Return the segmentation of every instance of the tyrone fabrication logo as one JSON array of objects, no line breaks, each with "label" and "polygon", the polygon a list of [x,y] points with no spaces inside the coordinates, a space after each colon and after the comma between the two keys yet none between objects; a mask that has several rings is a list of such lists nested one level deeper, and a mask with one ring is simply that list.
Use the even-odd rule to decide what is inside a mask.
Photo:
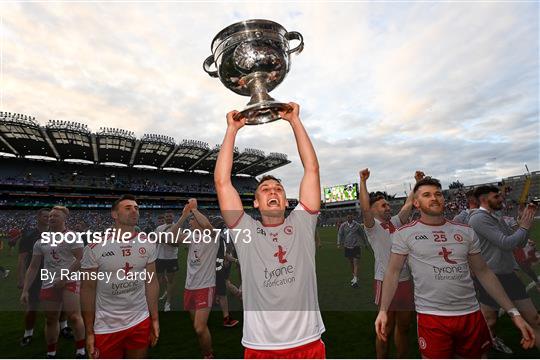
[{"label": "tyrone fabrication logo", "polygon": [[456,261],[451,259],[450,256],[455,252],[445,247],[442,247],[442,251],[438,252],[438,253],[444,260],[448,264],[444,264],[440,266],[433,266],[433,271],[435,280],[443,281],[450,280],[461,280],[467,276],[469,276],[469,270],[468,263],[466,262],[460,264]]},{"label": "tyrone fabrication logo", "polygon": [[439,255],[443,257],[446,262],[450,264],[457,264],[457,262],[453,260],[450,259],[449,256],[450,255],[453,253],[451,250],[448,250],[444,247],[442,247],[442,251],[438,253]]},{"label": "tyrone fabrication logo", "polygon": [[285,258],[286,252],[281,245],[278,245],[278,250],[274,255],[274,257],[277,257],[280,264],[284,264],[288,262],[287,261]]},{"label": "tyrone fabrication logo", "polygon": [[277,259],[280,264],[278,268],[272,269],[264,268],[264,277],[263,286],[267,288],[276,287],[294,284],[296,280],[295,275],[295,270],[294,266],[289,264],[285,265],[288,262],[285,256],[288,252],[280,245],[278,245],[278,250],[273,256]]}]

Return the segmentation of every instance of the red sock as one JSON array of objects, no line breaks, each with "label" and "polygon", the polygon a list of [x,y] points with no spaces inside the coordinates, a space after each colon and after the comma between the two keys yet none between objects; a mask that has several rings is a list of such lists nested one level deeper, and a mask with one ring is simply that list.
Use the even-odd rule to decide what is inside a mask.
[{"label": "red sock", "polygon": [[52,343],[54,344],[48,344],[47,347],[47,352],[56,352],[57,348],[57,343]]},{"label": "red sock", "polygon": [[85,339],[80,339],[82,340],[77,340],[75,341],[76,349],[82,349],[80,348],[84,349],[85,347]]}]

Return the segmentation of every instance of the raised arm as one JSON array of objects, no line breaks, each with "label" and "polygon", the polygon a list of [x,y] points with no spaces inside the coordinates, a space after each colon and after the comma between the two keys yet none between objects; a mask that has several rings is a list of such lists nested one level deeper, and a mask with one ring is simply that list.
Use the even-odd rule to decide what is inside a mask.
[{"label": "raised arm", "polygon": [[359,192],[360,207],[363,219],[364,225],[367,228],[371,228],[375,225],[374,217],[371,211],[369,197],[369,193],[367,189],[367,180],[371,174],[367,168],[360,171],[359,176],[360,174],[360,188]]},{"label": "raised arm", "polygon": [[313,211],[318,211],[320,208],[321,195],[320,190],[320,186],[319,163],[312,143],[299,117],[299,105],[292,102],[288,104],[293,108],[288,112],[280,112],[280,116],[285,120],[289,122],[293,130],[296,141],[298,152],[304,168],[304,174],[301,181],[299,198],[300,202]]},{"label": "raised arm", "polygon": [[183,228],[182,230],[181,226],[186,220],[190,214],[196,203],[188,201],[183,210],[181,216],[176,223],[174,223],[170,229],[170,232],[173,234],[174,238],[172,243],[166,241],[167,244],[175,247],[179,247],[182,242],[190,235],[188,234],[182,234]]},{"label": "raised arm", "polygon": [[505,235],[498,227],[498,226],[491,221],[488,216],[480,216],[484,214],[475,214],[469,219],[469,224],[479,236],[485,239],[501,249],[509,251],[517,247],[523,247],[527,242],[529,230],[534,220],[536,209],[531,207],[531,210],[525,210],[519,223],[520,227],[511,235]]},{"label": "raised arm", "polygon": [[204,229],[208,229],[212,230],[213,228],[208,218],[204,215],[196,208],[195,207],[192,211],[192,213],[197,221],[201,226]]},{"label": "raised arm", "polygon": [[[401,224],[405,224],[408,223],[409,217],[411,213],[413,205],[413,201],[414,193],[411,191],[408,196],[405,203],[401,209],[398,214]],[[416,171],[414,176],[416,181],[417,182],[424,178],[425,174],[421,171]]]},{"label": "raised arm", "polygon": [[217,158],[214,174],[214,180],[220,209],[225,222],[229,226],[234,225],[242,214],[243,208],[241,200],[239,195],[232,183],[231,177],[233,162],[234,146],[235,140],[238,130],[245,125],[245,117],[234,121],[234,117],[239,111],[232,111],[227,114],[227,130]]}]

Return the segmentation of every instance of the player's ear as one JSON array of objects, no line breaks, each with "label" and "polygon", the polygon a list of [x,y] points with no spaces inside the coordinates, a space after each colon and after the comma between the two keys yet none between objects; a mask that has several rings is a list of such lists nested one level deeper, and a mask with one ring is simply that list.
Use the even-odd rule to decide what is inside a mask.
[{"label": "player's ear", "polygon": [[289,203],[287,198],[285,202],[286,207],[289,207]]},{"label": "player's ear", "polygon": [[413,200],[413,205],[415,208],[419,208],[419,202],[415,196]]},{"label": "player's ear", "polygon": [[112,210],[111,213],[111,217],[115,220],[117,220],[118,216],[117,212],[114,210]]},{"label": "player's ear", "polygon": [[258,208],[259,207],[259,203],[257,199],[255,199],[253,203],[254,208]]}]

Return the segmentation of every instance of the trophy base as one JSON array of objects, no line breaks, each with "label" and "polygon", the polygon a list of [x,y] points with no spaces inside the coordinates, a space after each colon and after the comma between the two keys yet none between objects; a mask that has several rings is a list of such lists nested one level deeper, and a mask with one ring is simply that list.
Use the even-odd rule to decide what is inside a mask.
[{"label": "trophy base", "polygon": [[285,111],[289,111],[293,108],[288,104],[275,101],[263,101],[249,106],[237,114],[236,118],[245,117],[246,119],[246,125],[258,125],[268,123],[277,120],[281,118],[279,112]]}]

